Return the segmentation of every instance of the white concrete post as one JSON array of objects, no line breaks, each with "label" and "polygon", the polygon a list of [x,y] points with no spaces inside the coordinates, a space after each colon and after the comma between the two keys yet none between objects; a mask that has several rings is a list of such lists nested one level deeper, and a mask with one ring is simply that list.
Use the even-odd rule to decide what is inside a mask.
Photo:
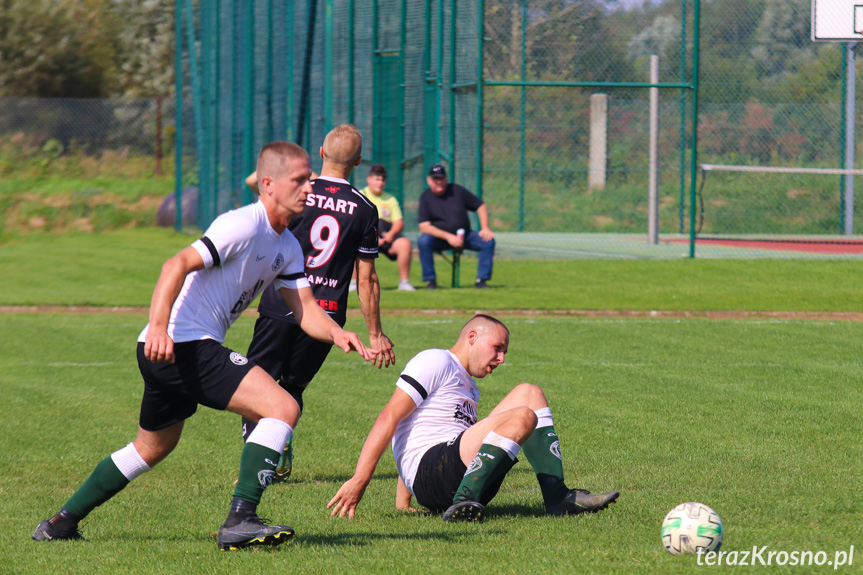
[{"label": "white concrete post", "polygon": [[590,140],[588,185],[589,189],[606,189],[607,142],[607,123],[608,107],[606,94],[592,94],[590,98]]},{"label": "white concrete post", "polygon": [[[652,86],[649,90],[649,179],[648,218],[648,240],[650,244],[658,244],[659,228],[659,211],[658,207],[659,181],[658,138],[659,96],[659,89]],[[659,57],[651,54],[650,61],[650,83],[656,85],[659,81]]]}]

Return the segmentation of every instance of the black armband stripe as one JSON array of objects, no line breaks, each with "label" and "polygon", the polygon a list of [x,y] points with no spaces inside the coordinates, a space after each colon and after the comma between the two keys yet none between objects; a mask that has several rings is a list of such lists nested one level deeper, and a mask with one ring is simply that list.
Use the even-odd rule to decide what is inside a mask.
[{"label": "black armband stripe", "polygon": [[215,246],[211,240],[208,237],[204,236],[201,238],[201,242],[206,246],[210,253],[212,257],[214,262],[214,266],[219,266],[221,262],[219,254]]},{"label": "black armband stripe", "polygon": [[423,400],[427,399],[428,392],[424,389],[422,385],[413,378],[405,374],[401,374],[400,377],[401,379],[412,386],[420,395]]},{"label": "black armband stripe", "polygon": [[281,274],[277,276],[277,279],[289,281],[297,280],[305,277],[305,272],[299,272],[292,274]]}]

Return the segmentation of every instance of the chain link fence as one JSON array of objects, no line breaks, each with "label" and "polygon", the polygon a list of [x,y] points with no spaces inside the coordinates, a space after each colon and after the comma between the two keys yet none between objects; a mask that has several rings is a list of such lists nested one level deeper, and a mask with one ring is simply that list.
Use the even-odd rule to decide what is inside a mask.
[{"label": "chain link fence", "polygon": [[[622,0],[294,0],[289,2],[220,0],[212,3],[178,0],[182,121],[174,127],[174,106],[164,102],[165,131],[179,129],[185,184],[199,183],[204,195],[197,217],[203,227],[218,213],[251,199],[242,184],[264,142],[286,138],[306,146],[319,170],[318,149],[328,128],[343,122],[355,123],[363,132],[365,164],[356,169],[353,180],[362,188],[368,163],[384,163],[390,174],[388,189],[402,201],[408,233],[416,233],[416,208],[430,164],[446,163],[451,177],[486,200],[502,257],[685,257],[694,230],[699,257],[856,257],[858,218],[847,193],[855,189],[854,175],[821,171],[851,168],[859,137],[854,136],[849,154],[847,63],[855,56],[844,44],[811,42],[809,0],[627,2]],[[152,154],[154,101],[92,101],[92,113],[83,102],[38,103],[12,100],[0,107],[0,139],[18,130],[93,146],[130,146]],[[657,131],[651,133],[651,87],[657,90]],[[655,205],[650,204],[652,166],[658,166]],[[656,213],[659,241],[649,238],[649,220]],[[693,125],[697,125],[697,165],[692,162]],[[658,58],[658,77],[651,79],[650,64]],[[806,247],[825,243],[839,247],[827,250]],[[730,166],[748,166],[748,172],[721,169]],[[698,79],[697,106],[691,88]],[[656,164],[650,158],[655,140]]]},{"label": "chain link fence", "polygon": [[91,155],[98,154],[106,150],[126,150],[130,153],[152,156],[167,143],[170,147],[174,131],[174,101],[152,98],[83,99],[45,98],[0,98],[0,139],[11,142],[13,138],[22,145],[28,144],[41,148],[53,140],[60,147]]}]

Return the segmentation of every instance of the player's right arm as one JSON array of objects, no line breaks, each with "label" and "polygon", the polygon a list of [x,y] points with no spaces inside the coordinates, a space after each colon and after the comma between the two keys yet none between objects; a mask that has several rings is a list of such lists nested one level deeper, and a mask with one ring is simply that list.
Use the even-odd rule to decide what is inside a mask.
[{"label": "player's right arm", "polygon": [[416,409],[416,403],[403,389],[397,388],[393,395],[376,420],[363,446],[353,477],[344,483],[326,507],[332,509],[331,516],[336,516],[354,518],[357,506],[363,496],[381,457],[391,442],[399,423]]},{"label": "player's right arm", "polygon": [[310,287],[306,286],[295,289],[284,287],[279,288],[280,293],[292,311],[297,322],[301,329],[310,336],[320,341],[334,344],[347,353],[354,349],[366,361],[376,359],[380,350],[365,347],[356,333],[347,331],[340,327],[320,306],[317,302]]},{"label": "player's right arm", "polygon": [[168,335],[167,331],[169,323],[171,310],[181,290],[186,277],[190,273],[204,268],[205,264],[201,255],[194,247],[189,246],[164,263],[152,297],[149,318],[149,326],[145,341],[145,355],[149,361],[174,363],[173,341]]}]

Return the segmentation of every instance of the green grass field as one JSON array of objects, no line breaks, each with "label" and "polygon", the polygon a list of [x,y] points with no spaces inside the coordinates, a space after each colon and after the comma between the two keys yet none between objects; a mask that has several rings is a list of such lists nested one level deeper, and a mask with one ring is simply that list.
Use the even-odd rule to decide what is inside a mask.
[{"label": "green grass field", "polygon": [[[14,573],[251,573],[285,570],[295,573],[519,573],[538,570],[553,573],[676,573],[700,571],[694,556],[669,556],[660,545],[659,528],[664,514],[675,504],[696,499],[714,507],[725,522],[727,551],[766,546],[772,551],[823,550],[830,556],[861,541],[861,419],[863,366],[849,344],[863,337],[863,324],[853,322],[745,321],[505,317],[513,332],[507,363],[482,384],[481,416],[515,384],[527,380],[543,386],[554,408],[570,485],[622,493],[620,501],[601,514],[567,518],[544,518],[538,486],[525,460],[516,465],[482,525],[446,525],[436,516],[416,516],[394,511],[395,469],[391,454],[385,456],[354,521],[330,519],[324,505],[352,472],[367,430],[392,391],[398,371],[363,367],[355,356],[333,355],[308,391],[306,412],[296,435],[295,475],[289,484],[273,487],[264,495],[261,514],[294,525],[299,536],[281,548],[227,554],[217,551],[214,536],[229,503],[240,450],[238,417],[202,408],[188,423],[178,450],[154,471],[143,476],[88,518],[82,528],[89,542],[34,543],[28,539],[36,523],[56,510],[104,456],[133,439],[141,388],[134,358],[134,339],[146,320],[142,316],[0,315],[0,376],[5,395],[0,420],[0,539],[4,560],[0,571]],[[448,345],[465,315],[443,317],[403,316],[387,319],[388,330],[398,345],[399,365],[422,348]],[[228,344],[245,350],[253,320],[243,317],[231,332]]]},{"label": "green grass field", "polygon": [[[395,291],[398,276],[395,264],[382,257],[376,266],[381,279],[383,309],[453,309],[471,312],[478,309],[583,310],[821,311],[836,312],[855,312],[863,310],[863,266],[852,260],[799,260],[781,259],[735,260],[683,259],[654,261],[497,259],[491,290],[449,289],[450,272],[445,261],[438,260],[438,278],[441,290],[409,293]],[[100,233],[36,234],[18,237],[0,246],[0,305],[54,305],[147,306],[163,261],[192,242],[198,236],[178,234],[170,230],[143,228]],[[475,275],[477,259],[466,255],[462,267],[462,285],[470,286]],[[415,258],[410,272],[415,286],[422,286],[419,262]]]},{"label": "green grass field", "polygon": [[[395,264],[382,260],[384,328],[397,344],[398,366],[381,372],[335,351],[307,393],[306,412],[296,434],[295,477],[265,493],[260,514],[296,527],[296,540],[276,549],[225,554],[216,550],[215,533],[229,504],[240,453],[239,417],[202,408],[189,422],[176,453],[92,514],[82,527],[87,542],[34,543],[29,538],[37,522],[55,512],[100,460],[135,437],[141,389],[133,343],[146,322],[144,313],[0,313],[0,548],[0,573],[329,573],[692,573],[704,570],[692,556],[673,557],[663,550],[659,535],[663,515],[676,504],[697,499],[717,509],[726,527],[724,550],[825,551],[830,559],[855,544],[857,555],[841,572],[860,572],[863,426],[860,416],[862,366],[854,344],[863,338],[862,322],[566,317],[551,313],[517,314],[505,310],[686,310],[859,312],[861,307],[859,264],[837,261],[553,261],[503,260],[497,262],[492,290],[395,291]],[[514,385],[526,380],[543,386],[553,406],[569,485],[596,490],[619,489],[622,498],[607,511],[586,517],[548,518],[543,515],[539,488],[526,460],[515,466],[483,525],[446,525],[437,517],[395,512],[395,468],[391,454],[385,455],[354,521],[331,519],[324,505],[353,471],[365,435],[392,391],[400,366],[422,348],[449,346],[462,322],[476,309],[498,310],[513,332],[506,364],[480,383],[482,416]],[[0,249],[0,305],[147,306],[162,261],[193,239],[162,230],[136,229],[100,234],[36,234],[8,241]],[[247,314],[229,333],[228,345],[245,352],[254,318]],[[826,566],[741,569],[743,571],[801,573],[833,570]],[[348,327],[363,333],[362,319],[351,316]],[[470,279],[476,261],[469,259],[462,276]],[[419,285],[419,265],[414,262],[414,283]]]}]

